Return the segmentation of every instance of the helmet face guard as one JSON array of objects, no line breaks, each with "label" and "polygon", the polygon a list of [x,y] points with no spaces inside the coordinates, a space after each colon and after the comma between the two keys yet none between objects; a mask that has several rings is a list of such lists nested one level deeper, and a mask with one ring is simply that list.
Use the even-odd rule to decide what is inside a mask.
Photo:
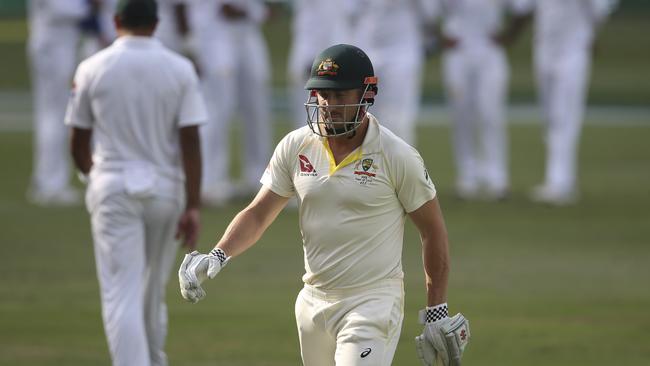
[{"label": "helmet face guard", "polygon": [[[314,60],[309,77],[304,88],[310,91],[310,96],[304,105],[307,113],[307,122],[311,130],[316,134],[323,137],[344,136],[353,137],[356,129],[363,123],[369,107],[373,105],[375,96],[378,90],[377,83],[372,64],[365,52],[357,47],[349,44],[340,44],[325,48]],[[356,103],[348,104],[329,105],[326,98],[318,103],[318,91],[359,91],[361,95]],[[355,101],[355,97],[346,98],[342,103],[349,103]]]},{"label": "helmet face guard", "polygon": [[[364,82],[365,86],[361,95],[359,102],[354,104],[322,105],[318,104],[317,90],[311,90],[310,94],[307,101],[304,105],[307,113],[307,123],[312,132],[322,137],[331,137],[347,135],[352,133],[360,126],[364,119],[368,110],[374,103],[376,77],[369,77]],[[353,116],[352,120],[346,121],[335,121],[331,112],[333,109],[337,109],[345,116]]]}]

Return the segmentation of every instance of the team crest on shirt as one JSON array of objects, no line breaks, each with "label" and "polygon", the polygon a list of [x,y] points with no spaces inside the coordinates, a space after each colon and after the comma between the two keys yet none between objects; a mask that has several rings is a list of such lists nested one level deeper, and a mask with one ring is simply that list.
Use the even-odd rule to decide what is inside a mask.
[{"label": "team crest on shirt", "polygon": [[365,158],[360,160],[355,164],[355,168],[353,173],[355,176],[355,181],[362,185],[369,185],[373,183],[375,179],[378,167],[374,162],[373,158]]},{"label": "team crest on shirt", "polygon": [[330,58],[328,58],[324,60],[319,64],[317,71],[318,76],[328,75],[331,76],[336,76],[339,68],[339,66],[335,61]]},{"label": "team crest on shirt", "polygon": [[362,160],[362,165],[361,165],[364,171],[366,171],[366,172],[372,167],[373,159],[367,158]]},{"label": "team crest on shirt", "polygon": [[317,176],[317,173],[313,165],[305,155],[300,154],[298,157],[299,162],[300,176]]}]

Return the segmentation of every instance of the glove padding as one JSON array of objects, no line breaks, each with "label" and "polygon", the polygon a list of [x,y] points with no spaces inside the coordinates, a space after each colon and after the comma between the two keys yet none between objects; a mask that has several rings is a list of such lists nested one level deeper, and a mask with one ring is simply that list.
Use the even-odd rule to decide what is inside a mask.
[{"label": "glove padding", "polygon": [[190,302],[195,303],[205,297],[206,293],[200,285],[204,281],[209,278],[211,279],[215,277],[227,262],[229,258],[222,264],[218,257],[210,254],[202,254],[197,251],[193,251],[192,253],[186,254],[178,272],[181,294],[184,299]]},{"label": "glove padding", "polygon": [[438,365],[447,366],[460,366],[462,354],[469,341],[470,335],[469,323],[460,312],[451,318],[447,318],[434,322],[425,324],[423,334],[415,338],[418,356],[424,366],[434,366]]}]

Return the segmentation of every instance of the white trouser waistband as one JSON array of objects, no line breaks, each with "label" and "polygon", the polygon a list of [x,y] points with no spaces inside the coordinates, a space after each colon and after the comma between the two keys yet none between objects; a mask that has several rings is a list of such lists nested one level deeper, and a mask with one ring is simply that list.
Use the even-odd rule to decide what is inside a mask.
[{"label": "white trouser waistband", "polygon": [[385,279],[369,285],[350,288],[338,289],[320,289],[307,284],[304,285],[303,291],[307,294],[323,300],[338,300],[352,296],[383,289],[393,289],[401,291],[403,290],[403,279]]}]

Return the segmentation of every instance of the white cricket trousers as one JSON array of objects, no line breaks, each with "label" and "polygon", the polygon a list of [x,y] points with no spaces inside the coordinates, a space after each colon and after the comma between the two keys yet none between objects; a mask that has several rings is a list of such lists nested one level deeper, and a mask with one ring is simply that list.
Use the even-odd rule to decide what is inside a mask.
[{"label": "white cricket trousers", "polygon": [[68,187],[70,172],[70,166],[67,148],[68,129],[64,124],[64,119],[66,107],[70,93],[71,82],[77,61],[77,46],[80,34],[76,24],[72,23],[40,29],[30,36],[29,49],[34,110],[34,145],[32,183],[32,190],[45,193],[57,192]]},{"label": "white cricket trousers", "polygon": [[295,311],[300,343],[302,360],[305,366],[358,366],[365,365],[380,366],[391,365],[402,327],[404,294],[402,279],[380,281],[376,284],[348,290],[320,290],[308,285],[301,290],[296,300]]},{"label": "white cricket trousers", "polygon": [[509,182],[507,164],[508,147],[505,114],[507,85],[509,74],[508,66],[505,54],[501,48],[495,45],[477,45],[473,47],[460,45],[453,49],[446,51],[443,57],[443,71],[447,97],[453,121],[453,146],[457,176],[457,186],[472,190],[484,185],[491,190],[497,191],[507,189]]},{"label": "white cricket trousers", "polygon": [[[174,238],[176,226],[181,212],[178,200],[154,196],[149,198],[135,199],[124,193],[113,193],[101,198],[90,210],[96,262],[102,306],[102,315],[113,366],[164,366],[168,364],[164,348],[167,329],[167,309],[165,303],[165,289],[175,258],[178,245]],[[95,192],[89,192],[89,202],[98,197],[91,197]]]},{"label": "white cricket trousers", "polygon": [[555,190],[563,192],[570,192],[575,189],[577,181],[577,169],[578,145],[585,107],[587,88],[590,73],[591,59],[589,47],[577,46],[563,52],[552,52],[543,49],[536,50],[535,63],[538,88],[546,124],[545,141],[547,150],[546,155],[545,185]]}]

